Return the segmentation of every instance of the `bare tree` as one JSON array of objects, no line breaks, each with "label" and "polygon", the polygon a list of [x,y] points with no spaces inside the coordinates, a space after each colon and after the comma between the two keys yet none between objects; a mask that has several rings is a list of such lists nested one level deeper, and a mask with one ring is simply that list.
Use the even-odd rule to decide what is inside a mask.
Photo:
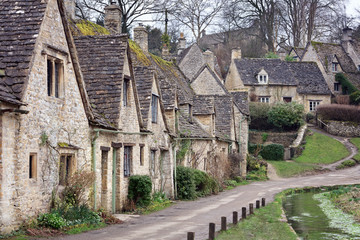
[{"label": "bare tree", "polygon": [[116,2],[119,6],[121,10],[122,14],[122,32],[124,33],[128,32],[130,25],[138,18],[145,15],[156,13],[163,11],[163,0],[101,0],[76,0],[76,6],[77,10],[76,13],[77,17],[84,19],[103,19],[104,13],[104,8],[112,2]]},{"label": "bare tree", "polygon": [[192,33],[192,34],[198,43],[200,38],[202,31],[206,29],[213,21],[220,11],[222,7],[223,0],[211,0],[213,1],[205,0],[173,0],[171,5],[168,8],[170,14],[175,17],[175,19],[186,26]]}]

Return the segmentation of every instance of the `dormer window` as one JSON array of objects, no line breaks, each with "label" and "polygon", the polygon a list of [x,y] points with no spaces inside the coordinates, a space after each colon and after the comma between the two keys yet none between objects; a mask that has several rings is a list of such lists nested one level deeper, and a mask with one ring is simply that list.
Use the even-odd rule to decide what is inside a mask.
[{"label": "dormer window", "polygon": [[259,73],[258,76],[258,83],[261,84],[267,84],[268,82],[268,75],[263,68]]},{"label": "dormer window", "polygon": [[338,63],[332,63],[332,72],[338,72]]}]

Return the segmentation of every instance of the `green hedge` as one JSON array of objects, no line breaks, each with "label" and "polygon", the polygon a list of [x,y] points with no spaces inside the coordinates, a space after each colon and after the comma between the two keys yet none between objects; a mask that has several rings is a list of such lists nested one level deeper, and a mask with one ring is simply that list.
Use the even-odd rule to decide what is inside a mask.
[{"label": "green hedge", "polygon": [[278,102],[280,103],[277,103],[269,110],[268,115],[268,121],[276,127],[280,129],[291,130],[296,129],[302,124],[303,120],[304,110],[304,106],[300,104],[294,102],[288,103]]},{"label": "green hedge", "polygon": [[337,73],[335,76],[335,80],[341,84],[342,88],[343,94],[353,94],[351,93],[355,92],[359,90],[350,82],[348,80],[344,75],[343,73]]},{"label": "green hedge", "polygon": [[257,151],[261,151],[263,147],[263,145],[261,144],[257,144],[249,143],[248,146],[248,152],[251,154],[253,154]]},{"label": "green hedge", "polygon": [[356,91],[350,94],[350,100],[351,104],[358,105],[360,104],[360,91]]},{"label": "green hedge", "polygon": [[194,177],[195,185],[197,196],[203,196],[210,195],[214,193],[218,193],[219,191],[219,186],[215,179],[210,176],[206,173],[202,171],[195,169],[193,169],[194,173]]},{"label": "green hedge", "polygon": [[284,149],[283,145],[279,144],[272,144],[264,146],[260,153],[260,154],[264,159],[269,160],[283,160],[284,156]]},{"label": "green hedge", "polygon": [[147,206],[151,203],[151,198],[152,184],[151,180],[149,176],[141,175],[134,175],[129,178],[128,194],[128,198],[133,201],[138,207]]}]

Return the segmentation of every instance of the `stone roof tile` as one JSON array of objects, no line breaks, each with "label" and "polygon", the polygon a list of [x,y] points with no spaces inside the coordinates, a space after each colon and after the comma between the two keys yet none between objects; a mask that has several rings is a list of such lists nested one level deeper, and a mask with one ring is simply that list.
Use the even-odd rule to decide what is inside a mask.
[{"label": "stone roof tile", "polygon": [[231,92],[231,94],[235,103],[238,107],[241,112],[246,115],[248,115],[250,114],[249,109],[248,96],[248,92],[244,92],[246,91],[242,92]]}]

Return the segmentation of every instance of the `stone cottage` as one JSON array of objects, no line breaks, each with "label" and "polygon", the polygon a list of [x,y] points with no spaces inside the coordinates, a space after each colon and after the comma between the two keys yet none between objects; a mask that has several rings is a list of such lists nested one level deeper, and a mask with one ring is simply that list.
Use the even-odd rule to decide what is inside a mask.
[{"label": "stone cottage", "polygon": [[335,77],[336,73],[344,73],[345,75],[352,84],[358,88],[360,88],[360,49],[358,40],[352,37],[352,29],[346,27],[343,31],[342,39],[340,44],[335,43],[311,42],[308,43],[303,53],[299,57],[300,61],[309,61],[316,62],[326,81],[332,93],[333,94],[337,95],[342,93],[341,84],[335,81]]},{"label": "stone cottage", "polygon": [[69,176],[79,169],[90,169],[91,163],[91,140],[89,136],[89,123],[106,128],[111,126],[102,123],[92,111],[80,70],[74,45],[66,20],[64,7],[62,1],[54,0],[43,1],[39,0],[8,1],[0,1],[0,106],[0,228],[2,233],[10,232],[24,220],[39,213],[48,210],[52,193],[60,190]]},{"label": "stone cottage", "polygon": [[255,59],[241,58],[241,53],[240,49],[235,49],[233,53],[232,63],[225,83],[226,88],[230,91],[249,91],[249,100],[268,103],[274,103],[282,101],[286,102],[290,102],[294,101],[298,103],[303,104],[306,112],[314,111],[319,104],[330,104],[331,93],[321,72],[315,62],[286,62],[279,59]]}]

